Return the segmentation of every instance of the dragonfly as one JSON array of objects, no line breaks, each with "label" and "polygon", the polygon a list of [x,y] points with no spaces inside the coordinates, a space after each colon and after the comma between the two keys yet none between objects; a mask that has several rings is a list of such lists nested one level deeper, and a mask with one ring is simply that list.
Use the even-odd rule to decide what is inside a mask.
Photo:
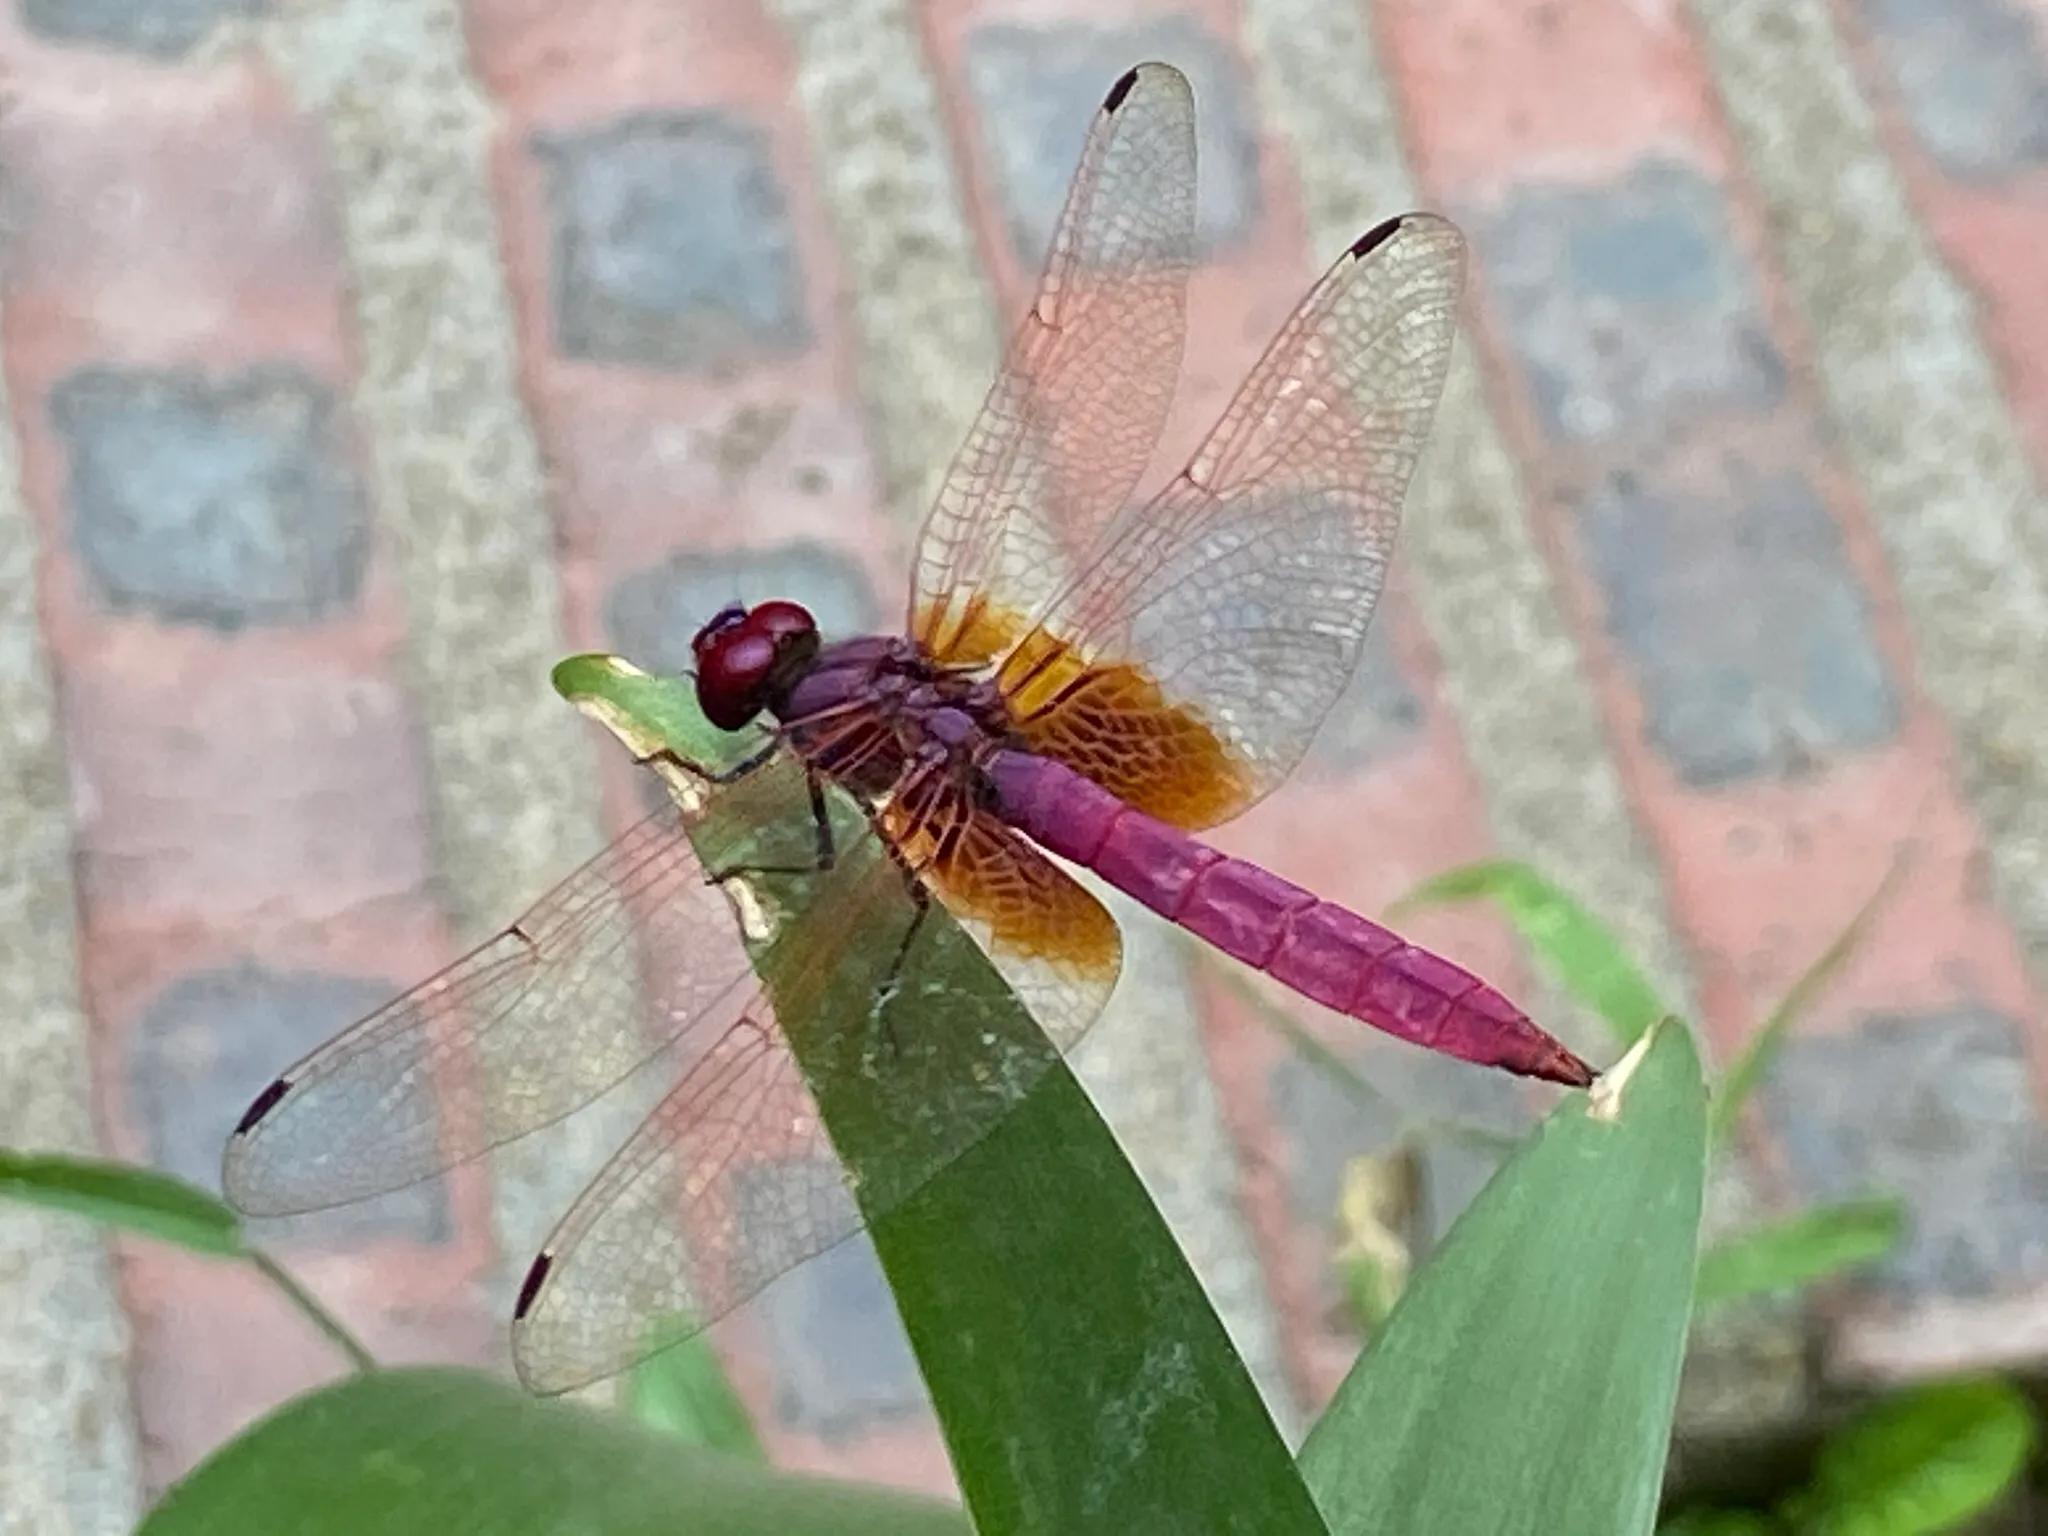
[{"label": "dragonfly", "polygon": [[[1038,288],[918,536],[903,632],[827,640],[796,601],[727,605],[694,635],[694,698],[706,722],[746,748],[718,760],[651,751],[669,801],[498,935],[295,1064],[256,1097],[228,1140],[222,1183],[244,1213],[279,1216],[354,1201],[430,1177],[567,1116],[660,1059],[674,1086],[565,1215],[533,1263],[513,1308],[513,1363],[530,1388],[553,1393],[602,1377],[699,1328],[898,1204],[993,1128],[1101,1011],[1121,968],[1119,925],[1069,865],[1318,1004],[1436,1052],[1575,1088],[1592,1084],[1593,1069],[1470,971],[1197,836],[1240,814],[1287,778],[1350,679],[1388,569],[1399,513],[1446,375],[1465,256],[1456,227],[1425,212],[1391,218],[1357,239],[1298,305],[1191,458],[1154,496],[1133,499],[1168,417],[1181,361],[1187,281],[1196,262],[1194,98],[1181,73],[1153,62],[1119,77],[1095,114]],[[860,1090],[887,1153],[848,1176],[834,1146]]]}]

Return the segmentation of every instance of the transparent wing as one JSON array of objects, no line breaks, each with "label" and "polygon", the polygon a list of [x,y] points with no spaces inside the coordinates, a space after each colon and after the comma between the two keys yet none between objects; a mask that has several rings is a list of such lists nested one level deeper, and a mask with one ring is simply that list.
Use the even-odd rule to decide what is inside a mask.
[{"label": "transparent wing", "polygon": [[864,1224],[802,1073],[761,1002],[711,1047],[580,1197],[530,1269],[513,1322],[514,1360],[522,1380],[537,1392],[560,1392],[609,1375],[707,1325],[783,1273],[852,1234]]},{"label": "transparent wing", "polygon": [[[514,1357],[523,1380],[552,1393],[600,1378],[703,1328],[777,1277],[898,1205],[1001,1122],[1058,1058],[1057,1048],[1013,999],[973,938],[951,923],[921,919],[901,859],[835,791],[836,863],[809,876],[745,875],[727,882],[764,983],[729,1028],[694,1056],[680,1082],[564,1218],[528,1275],[514,1321]],[[757,774],[719,796],[712,826],[698,828],[706,859],[727,869],[716,826],[790,817],[803,789],[794,765]],[[1100,1006],[1070,975],[1051,967],[1031,973],[1051,989],[1030,1000],[1059,1023]]]},{"label": "transparent wing", "polygon": [[1078,768],[1129,802],[1186,828],[1209,826],[1241,811],[1291,772],[1354,669],[1386,573],[1403,500],[1444,383],[1463,269],[1463,240],[1450,223],[1413,213],[1382,225],[1352,245],[1289,319],[1185,470],[1148,504],[1116,522],[1093,557],[1003,661],[998,675],[1030,747]]},{"label": "transparent wing", "polygon": [[226,1148],[222,1185],[231,1204],[254,1216],[289,1214],[346,1203],[410,1184],[541,1127],[583,1106],[688,1033],[722,1036],[753,992],[751,968],[727,899],[706,877],[686,835],[682,808],[672,805],[650,816],[553,890],[517,922],[441,972],[370,1015],[292,1067],[254,1102]]},{"label": "transparent wing", "polygon": [[1033,305],[1011,343],[991,390],[947,476],[919,537],[908,629],[939,660],[964,663],[991,659],[1010,643],[1130,495],[1152,452],[1170,407],[1181,357],[1185,288],[1194,250],[1195,143],[1192,93],[1184,77],[1170,66],[1146,63],[1124,76],[1109,93],[1089,135]]}]

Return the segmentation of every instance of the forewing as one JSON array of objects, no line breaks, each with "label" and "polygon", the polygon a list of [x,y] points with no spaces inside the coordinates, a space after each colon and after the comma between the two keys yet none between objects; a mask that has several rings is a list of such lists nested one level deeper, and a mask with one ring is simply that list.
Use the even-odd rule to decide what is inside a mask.
[{"label": "forewing", "polygon": [[589,1102],[688,1033],[721,1034],[751,993],[751,969],[726,898],[707,881],[685,832],[683,808],[672,805],[646,819],[553,890],[513,926],[361,1021],[293,1067],[259,1097],[226,1148],[222,1184],[231,1204],[251,1215],[289,1214],[345,1203],[408,1185],[550,1123]]},{"label": "forewing", "polygon": [[1152,452],[1170,407],[1181,357],[1185,288],[1194,250],[1195,143],[1192,94],[1184,77],[1170,66],[1146,63],[1117,81],[1092,126],[1032,307],[1012,341],[990,392],[949,471],[920,535],[908,627],[934,658],[961,663],[989,660],[1010,643],[1127,499]]},{"label": "forewing", "polygon": [[1464,242],[1450,223],[1412,213],[1363,236],[1308,295],[1263,356],[1188,467],[1149,504],[1116,523],[1097,552],[1004,661],[998,676],[1031,748],[1070,764],[1134,805],[1185,828],[1209,826],[1241,811],[1290,773],[1353,672],[1387,569],[1404,497],[1443,385],[1462,279]]},{"label": "forewing", "polygon": [[523,1286],[513,1338],[521,1376],[540,1391],[560,1391],[604,1376],[707,1325],[784,1272],[897,1206],[1001,1122],[1058,1059],[1054,1046],[1010,996],[971,938],[950,923],[919,920],[904,868],[841,794],[832,793],[838,853],[832,869],[811,876],[745,875],[728,882],[765,985],[735,1026],[697,1056],[681,1082],[565,1217]]}]

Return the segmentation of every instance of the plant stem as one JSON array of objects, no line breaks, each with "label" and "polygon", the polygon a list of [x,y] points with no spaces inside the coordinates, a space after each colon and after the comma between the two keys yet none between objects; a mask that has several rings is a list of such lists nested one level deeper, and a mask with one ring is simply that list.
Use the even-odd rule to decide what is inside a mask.
[{"label": "plant stem", "polygon": [[246,1251],[249,1260],[283,1295],[296,1308],[348,1358],[354,1370],[366,1374],[378,1368],[378,1362],[363,1343],[329,1312],[287,1271],[266,1252],[252,1246]]}]

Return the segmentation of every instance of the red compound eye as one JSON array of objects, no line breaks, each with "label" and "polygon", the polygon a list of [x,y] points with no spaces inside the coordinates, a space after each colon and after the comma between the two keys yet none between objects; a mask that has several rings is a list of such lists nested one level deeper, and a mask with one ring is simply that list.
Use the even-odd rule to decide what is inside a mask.
[{"label": "red compound eye", "polygon": [[710,637],[707,645],[699,652],[697,687],[698,701],[707,719],[722,730],[737,730],[746,725],[764,706],[766,687],[777,658],[777,647],[770,637],[742,629]]},{"label": "red compound eye", "polygon": [[758,605],[745,616],[744,627],[751,633],[764,635],[780,647],[792,640],[815,635],[816,627],[812,615],[799,604],[784,600],[775,600]]},{"label": "red compound eye", "polygon": [[701,659],[705,654],[721,637],[736,628],[748,618],[747,610],[738,604],[730,604],[713,616],[698,632],[692,642],[693,653]]}]

